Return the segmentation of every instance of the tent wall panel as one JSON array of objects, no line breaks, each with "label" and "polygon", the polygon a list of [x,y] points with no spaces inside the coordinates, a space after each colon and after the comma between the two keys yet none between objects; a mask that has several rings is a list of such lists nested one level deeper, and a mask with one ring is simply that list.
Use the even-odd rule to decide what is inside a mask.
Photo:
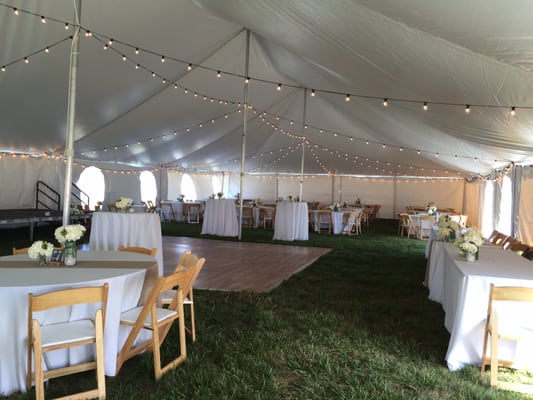
[{"label": "tent wall panel", "polygon": [[519,235],[519,239],[523,242],[533,246],[533,209],[531,205],[533,201],[533,168],[522,168],[522,175],[518,217]]}]

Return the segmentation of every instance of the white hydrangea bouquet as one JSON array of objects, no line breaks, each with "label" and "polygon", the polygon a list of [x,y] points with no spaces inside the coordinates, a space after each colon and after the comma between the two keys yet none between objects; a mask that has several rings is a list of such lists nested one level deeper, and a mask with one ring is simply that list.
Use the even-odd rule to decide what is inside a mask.
[{"label": "white hydrangea bouquet", "polygon": [[86,229],[83,225],[77,224],[62,226],[56,229],[54,234],[57,241],[62,244],[66,242],[75,242],[81,238],[85,234]]},{"label": "white hydrangea bouquet", "polygon": [[39,259],[39,265],[46,265],[46,260],[50,258],[54,249],[54,245],[49,242],[39,240],[35,242],[29,247],[28,252],[29,257],[33,259]]},{"label": "white hydrangea bouquet", "polygon": [[428,215],[435,215],[437,211],[437,207],[435,203],[433,202],[429,202],[427,206],[427,211]]},{"label": "white hydrangea bouquet", "polygon": [[483,244],[484,240],[480,232],[476,230],[472,230],[467,232],[460,237],[456,239],[455,244],[458,249],[462,255],[468,258],[474,255],[478,255],[479,247]]},{"label": "white hydrangea bouquet", "polygon": [[443,240],[454,240],[455,238],[456,230],[459,229],[459,224],[455,221],[448,215],[444,215],[439,218],[437,223],[439,230],[439,238]]},{"label": "white hydrangea bouquet", "polygon": [[130,198],[122,197],[120,197],[116,200],[115,205],[118,209],[124,210],[129,207],[133,204],[133,200]]}]

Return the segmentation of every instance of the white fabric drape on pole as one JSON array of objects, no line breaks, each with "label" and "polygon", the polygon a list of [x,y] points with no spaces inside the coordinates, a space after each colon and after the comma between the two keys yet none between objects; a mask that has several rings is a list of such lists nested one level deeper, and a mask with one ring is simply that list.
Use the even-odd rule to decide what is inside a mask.
[{"label": "white fabric drape on pole", "polygon": [[81,22],[81,0],[75,0],[74,16],[76,25],[72,41],[70,64],[69,92],[68,97],[67,122],[67,126],[65,150],[66,163],[65,180],[63,204],[63,225],[69,225],[71,197],[72,175],[72,169],[74,150],[74,130],[76,99],[76,91],[79,49],[79,38]]}]

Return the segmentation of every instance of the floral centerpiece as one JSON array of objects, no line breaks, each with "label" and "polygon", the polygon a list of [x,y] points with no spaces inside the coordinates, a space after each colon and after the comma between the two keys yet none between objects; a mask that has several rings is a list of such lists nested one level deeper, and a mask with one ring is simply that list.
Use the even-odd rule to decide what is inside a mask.
[{"label": "floral centerpiece", "polygon": [[435,215],[437,212],[437,207],[435,203],[433,202],[429,202],[427,206],[427,211],[428,215]]},{"label": "floral centerpiece", "polygon": [[177,199],[178,201],[183,202],[185,197],[185,196],[184,194],[180,194]]},{"label": "floral centerpiece", "polygon": [[54,248],[53,244],[45,241],[36,241],[30,246],[28,250],[28,254],[30,258],[39,260],[39,265],[46,265],[47,260],[51,257]]},{"label": "floral centerpiece", "polygon": [[133,204],[133,200],[130,198],[122,197],[118,197],[115,203],[115,205],[116,207],[124,212]]},{"label": "floral centerpiece", "polygon": [[341,207],[339,203],[334,203],[334,204],[327,207],[335,212],[339,211],[340,206]]},{"label": "floral centerpiece", "polygon": [[361,205],[361,200],[358,198],[356,198],[355,203],[357,205]]},{"label": "floral centerpiece", "polygon": [[342,204],[342,208],[348,208],[348,204],[345,200]]},{"label": "floral centerpiece", "polygon": [[288,195],[287,198],[288,201],[292,202],[293,200],[293,196],[292,195]]},{"label": "floral centerpiece", "polygon": [[455,221],[448,215],[444,215],[439,218],[437,223],[439,228],[439,238],[447,241],[451,240],[455,240],[456,234],[456,230],[459,229],[459,224]]},{"label": "floral centerpiece", "polygon": [[97,201],[95,207],[95,211],[100,211],[103,205],[103,202],[101,201]]},{"label": "floral centerpiece", "polygon": [[57,241],[64,246],[64,259],[65,265],[75,265],[77,260],[77,252],[76,241],[80,239],[84,234],[86,230],[85,226],[78,224],[74,224],[72,225],[62,226],[56,229],[54,234]]},{"label": "floral centerpiece", "polygon": [[256,207],[259,202],[259,199],[253,199],[250,201],[250,205],[253,207]]},{"label": "floral centerpiece", "polygon": [[217,192],[217,198],[220,199],[222,198],[224,194],[222,193],[224,192]]},{"label": "floral centerpiece", "polygon": [[278,196],[276,200],[278,202],[283,201],[283,197],[282,196]]},{"label": "floral centerpiece", "polygon": [[473,261],[478,258],[479,250],[479,246],[482,245],[484,240],[481,234],[476,230],[472,230],[467,232],[460,237],[455,240],[455,245],[463,256],[469,261]]}]

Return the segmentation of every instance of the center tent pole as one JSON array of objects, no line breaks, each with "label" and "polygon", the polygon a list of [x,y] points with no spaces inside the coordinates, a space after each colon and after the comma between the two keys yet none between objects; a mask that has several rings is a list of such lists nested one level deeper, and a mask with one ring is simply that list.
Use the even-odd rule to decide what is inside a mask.
[{"label": "center tent pole", "polygon": [[68,98],[67,121],[66,142],[65,147],[66,167],[64,184],[63,219],[63,226],[69,225],[72,183],[72,175],[74,148],[74,129],[76,101],[76,90],[79,52],[79,41],[81,21],[81,0],[75,0],[74,9],[75,26],[74,31],[71,48],[69,89]]},{"label": "center tent pole", "polygon": [[303,108],[302,139],[302,143],[301,166],[300,176],[299,189],[299,201],[303,201],[303,188],[304,166],[305,144],[305,127],[306,123],[307,103],[307,87],[304,90]]},{"label": "center tent pole", "polygon": [[[244,84],[244,95],[243,104],[244,108],[243,113],[243,120],[242,143],[241,160],[240,183],[240,191],[239,214],[239,232],[238,239],[241,240],[242,234],[243,203],[243,196],[244,192],[243,189],[244,185],[245,165],[246,143],[247,131],[247,127],[248,95],[248,84],[246,81]],[[249,76],[249,58],[250,36],[250,32],[247,28],[246,33],[246,42],[245,69],[245,76]]]}]

